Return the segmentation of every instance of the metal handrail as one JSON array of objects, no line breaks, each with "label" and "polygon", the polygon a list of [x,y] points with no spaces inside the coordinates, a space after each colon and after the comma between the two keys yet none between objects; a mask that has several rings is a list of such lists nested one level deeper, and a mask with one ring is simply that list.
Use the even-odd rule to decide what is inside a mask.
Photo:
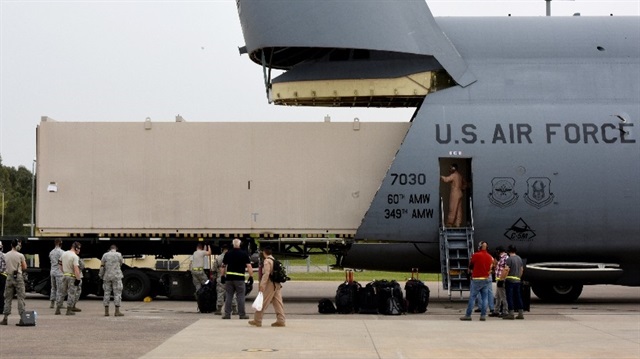
[{"label": "metal handrail", "polygon": [[446,225],[445,224],[444,207],[443,203],[443,199],[444,198],[440,197],[440,205],[441,223],[441,228],[443,228],[444,229]]},{"label": "metal handrail", "polygon": [[470,209],[470,214],[471,226],[471,230],[474,231],[474,220],[473,201],[472,197],[469,197]]}]

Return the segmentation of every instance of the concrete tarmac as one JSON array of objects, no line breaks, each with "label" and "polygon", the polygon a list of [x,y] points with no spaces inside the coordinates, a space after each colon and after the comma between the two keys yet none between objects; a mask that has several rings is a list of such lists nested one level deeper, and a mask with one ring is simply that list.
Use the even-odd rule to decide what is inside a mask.
[{"label": "concrete tarmac", "polygon": [[[37,327],[16,327],[18,318],[15,300],[8,326],[0,326],[0,359],[27,358],[271,358],[493,358],[640,358],[640,287],[586,286],[579,301],[571,304],[545,304],[532,295],[531,312],[525,312],[525,320],[506,320],[492,318],[480,323],[478,313],[474,313],[472,322],[462,322],[458,318],[465,313],[466,301],[457,295],[451,301],[438,282],[429,282],[431,298],[427,313],[396,316],[354,314],[346,315],[322,315],[317,313],[317,303],[322,298],[333,298],[338,282],[287,282],[284,289],[287,326],[283,328],[269,327],[275,317],[272,308],[267,308],[263,328],[252,327],[236,316],[224,321],[218,315],[197,313],[195,301],[171,301],[159,298],[149,302],[123,302],[124,317],[113,317],[113,303],[110,316],[105,318],[101,298],[90,296],[77,304],[83,310],[74,316],[55,315],[44,295],[28,295],[27,310],[38,311]],[[247,314],[252,315],[251,303],[256,293],[252,292],[247,303]]]}]

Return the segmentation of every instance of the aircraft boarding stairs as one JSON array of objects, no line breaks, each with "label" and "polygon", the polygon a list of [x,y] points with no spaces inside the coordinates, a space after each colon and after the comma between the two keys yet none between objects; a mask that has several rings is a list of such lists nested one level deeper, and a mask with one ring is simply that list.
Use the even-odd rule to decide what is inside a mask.
[{"label": "aircraft boarding stairs", "polygon": [[449,300],[452,296],[452,292],[458,291],[462,300],[463,291],[470,291],[470,281],[468,273],[469,260],[474,252],[474,243],[473,210],[471,205],[470,217],[471,227],[446,227],[444,217],[443,202],[441,197],[440,203],[441,211],[440,240],[440,252],[441,268],[443,288],[448,291]]}]

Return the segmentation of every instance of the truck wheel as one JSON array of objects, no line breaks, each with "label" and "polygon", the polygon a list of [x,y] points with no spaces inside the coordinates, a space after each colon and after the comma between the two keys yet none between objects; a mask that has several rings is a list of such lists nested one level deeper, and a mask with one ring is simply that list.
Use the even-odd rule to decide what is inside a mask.
[{"label": "truck wheel", "polygon": [[547,284],[543,285],[539,284],[532,284],[532,290],[537,297],[544,301],[559,303],[568,303],[576,301],[579,297],[583,289],[583,284],[578,284],[566,283],[564,284]]},{"label": "truck wheel", "polygon": [[144,299],[148,294],[150,290],[150,281],[144,272],[135,269],[126,270],[123,274],[123,286],[122,299],[128,301],[139,301]]}]

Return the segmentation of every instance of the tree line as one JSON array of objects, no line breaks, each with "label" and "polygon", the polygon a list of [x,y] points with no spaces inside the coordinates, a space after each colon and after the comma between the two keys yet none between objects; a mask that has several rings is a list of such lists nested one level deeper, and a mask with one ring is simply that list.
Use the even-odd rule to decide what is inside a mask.
[{"label": "tree line", "polygon": [[0,155],[0,196],[4,194],[4,201],[0,198],[0,217],[2,220],[2,233],[6,236],[28,236],[30,233],[30,227],[32,204],[32,186],[33,174],[30,170],[23,166],[19,166],[18,168],[5,166],[2,163],[2,159]]}]

